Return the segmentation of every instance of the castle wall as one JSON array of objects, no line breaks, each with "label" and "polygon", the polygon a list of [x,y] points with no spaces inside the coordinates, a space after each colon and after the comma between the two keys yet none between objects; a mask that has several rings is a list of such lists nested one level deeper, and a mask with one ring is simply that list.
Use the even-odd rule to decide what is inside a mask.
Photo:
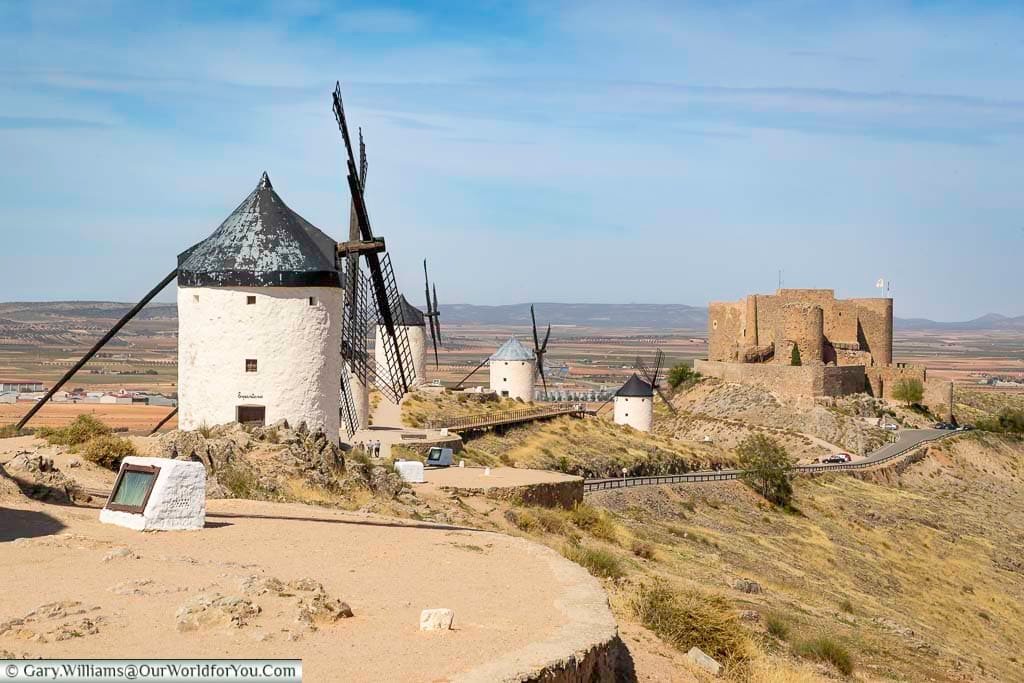
[{"label": "castle wall", "polygon": [[[311,430],[321,430],[336,444],[339,438],[340,318],[342,289],[326,287],[179,287],[177,300],[179,321],[178,358],[179,429],[190,430],[236,421],[238,406],[264,406],[266,425],[285,418],[292,426],[305,422]],[[246,372],[246,359],[257,360],[257,372]],[[247,297],[255,296],[255,304],[247,304]]]},{"label": "castle wall", "polygon": [[709,306],[708,329],[709,351],[709,358],[713,360],[728,361],[736,361],[739,357],[739,353],[745,322],[744,310],[746,302],[712,302]]},{"label": "castle wall", "polygon": [[870,352],[874,360],[874,364],[884,366],[891,365],[893,361],[892,347],[893,341],[893,302],[891,298],[865,298],[848,300],[856,307],[859,326],[858,333],[858,340],[861,344],[861,348]]},{"label": "castle wall", "polygon": [[725,381],[753,385],[789,397],[812,396],[840,396],[866,391],[865,368],[861,366],[847,366],[841,367],[820,365],[812,366],[797,366],[774,364],[738,363],[694,360],[694,369],[705,376],[716,377]]},{"label": "castle wall", "polygon": [[866,374],[869,387],[869,393],[873,396],[892,400],[892,392],[899,381],[907,379],[917,379],[923,383],[927,382],[926,369],[920,366],[912,366],[899,365],[883,367],[874,366],[866,368]]},{"label": "castle wall", "polygon": [[771,346],[775,346],[773,362],[782,365],[790,363],[791,345],[786,340],[796,342],[803,362],[820,362],[842,365],[886,366],[892,364],[892,300],[888,298],[835,299],[833,289],[781,289],[771,295],[751,295],[736,302],[713,302],[709,307],[709,359],[714,361],[759,362],[771,357]]}]

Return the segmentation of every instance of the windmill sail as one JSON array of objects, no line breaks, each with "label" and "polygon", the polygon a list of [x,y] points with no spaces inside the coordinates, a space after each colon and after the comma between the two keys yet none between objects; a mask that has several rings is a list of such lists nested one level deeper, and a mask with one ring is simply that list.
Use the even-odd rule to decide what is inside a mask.
[{"label": "windmill sail", "polygon": [[[375,374],[379,387],[394,401],[400,399],[409,389],[415,378],[410,347],[406,330],[402,324],[399,302],[400,296],[388,255],[384,251],[383,241],[374,237],[363,192],[363,179],[357,166],[341,96],[340,83],[337,83],[333,96],[333,109],[346,149],[347,180],[358,230],[359,244],[350,249],[347,244],[338,246],[348,256],[362,254],[369,272],[370,288],[373,297],[378,323],[385,329],[382,338],[387,366],[386,380],[379,371]],[[364,152],[362,162],[363,176],[366,168]]]},{"label": "windmill sail", "polygon": [[661,390],[659,382],[659,376],[664,360],[664,354],[659,348],[655,355],[655,368],[652,372],[638,355],[635,360],[634,366],[642,375],[655,392],[661,399],[672,414],[677,414],[677,410]]}]

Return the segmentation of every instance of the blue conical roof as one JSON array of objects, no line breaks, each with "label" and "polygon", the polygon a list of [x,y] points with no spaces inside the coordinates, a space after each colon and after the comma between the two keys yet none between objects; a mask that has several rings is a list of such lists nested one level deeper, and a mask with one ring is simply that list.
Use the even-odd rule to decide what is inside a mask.
[{"label": "blue conical roof", "polygon": [[525,347],[519,340],[514,337],[510,337],[490,358],[490,360],[505,361],[535,361],[535,355],[533,351]]}]

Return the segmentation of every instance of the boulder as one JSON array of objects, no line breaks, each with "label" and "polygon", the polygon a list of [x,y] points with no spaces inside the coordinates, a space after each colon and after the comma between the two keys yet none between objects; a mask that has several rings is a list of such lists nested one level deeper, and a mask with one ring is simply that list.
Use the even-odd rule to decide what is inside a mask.
[{"label": "boulder", "polygon": [[441,630],[450,630],[454,619],[454,610],[443,608],[437,608],[435,609],[426,609],[421,612],[420,619],[420,630],[424,631]]},{"label": "boulder", "polygon": [[203,593],[197,596],[182,605],[176,613],[176,629],[181,632],[193,631],[208,627],[225,626],[232,628],[240,628],[246,625],[249,620],[260,613],[260,608],[249,600],[239,596],[225,596],[218,593],[210,594]]},{"label": "boulder", "polygon": [[762,591],[760,584],[754,581],[747,579],[739,579],[734,582],[733,587],[741,592],[751,594],[760,594]]},{"label": "boulder", "polygon": [[719,675],[722,666],[715,660],[696,647],[692,647],[687,653],[686,657],[701,668],[714,675]]}]

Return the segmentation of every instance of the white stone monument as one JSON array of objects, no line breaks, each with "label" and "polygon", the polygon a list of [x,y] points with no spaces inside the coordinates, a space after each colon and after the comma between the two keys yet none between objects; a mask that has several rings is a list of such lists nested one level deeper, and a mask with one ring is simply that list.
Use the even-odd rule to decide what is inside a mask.
[{"label": "white stone monument", "polygon": [[100,521],[140,531],[157,530],[201,530],[205,523],[206,495],[206,475],[203,463],[170,459],[132,456],[124,458],[113,490],[100,514]]}]

